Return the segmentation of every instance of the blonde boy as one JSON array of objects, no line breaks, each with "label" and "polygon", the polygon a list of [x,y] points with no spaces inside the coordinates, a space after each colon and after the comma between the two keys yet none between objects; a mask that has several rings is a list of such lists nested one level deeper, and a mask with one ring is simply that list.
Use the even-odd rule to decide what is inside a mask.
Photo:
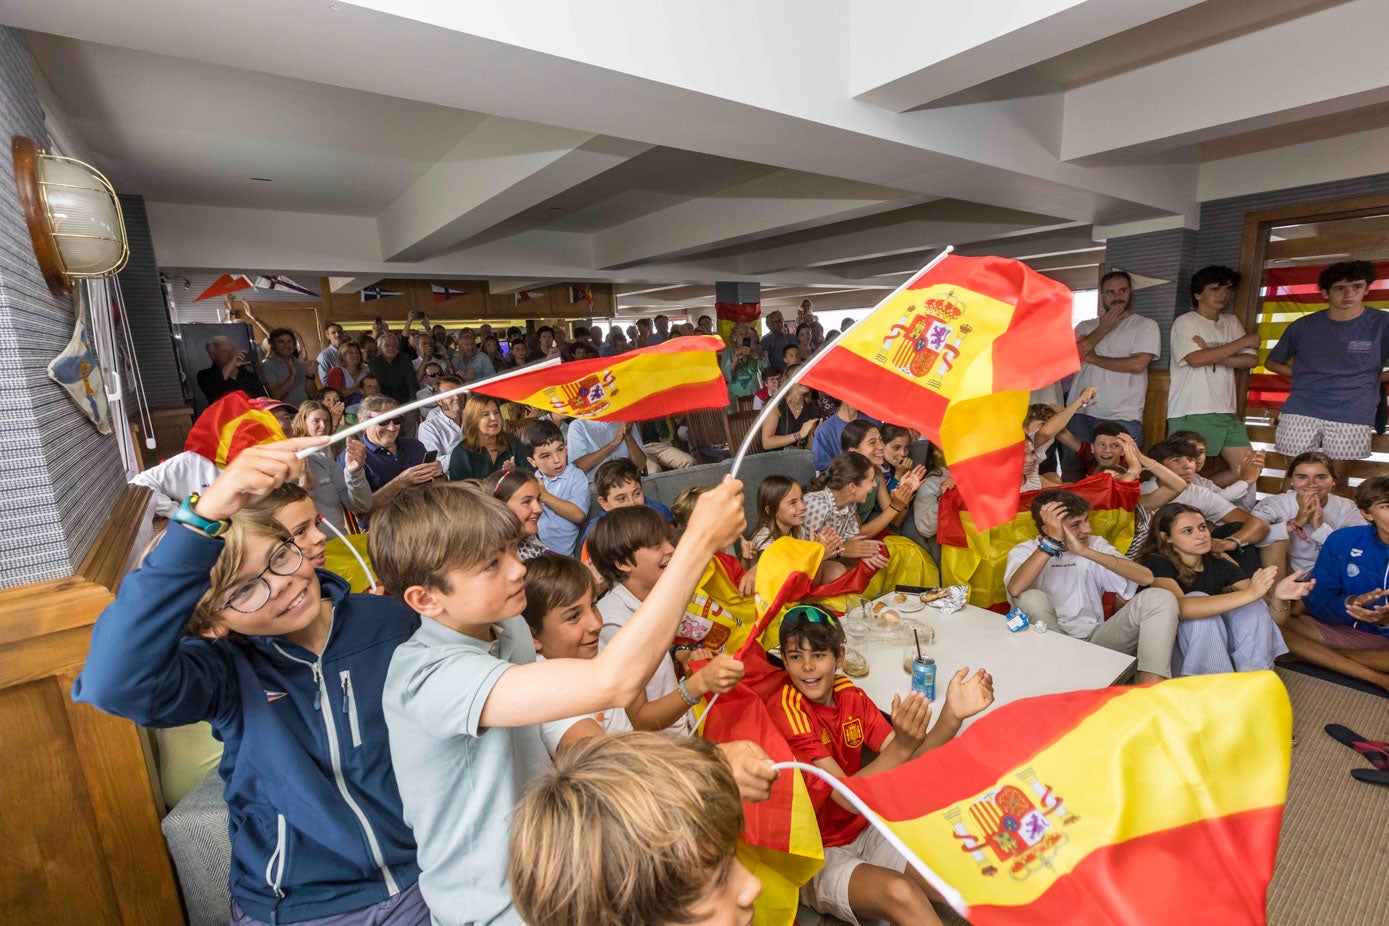
[{"label": "blonde boy", "polygon": [[437,924],[508,926],[522,922],[509,893],[505,855],[511,811],[534,777],[550,767],[539,724],[632,702],[663,657],[700,575],[712,554],[732,541],[744,528],[741,484],[729,478],[703,499],[668,572],[639,611],[593,660],[555,659],[536,664],[532,637],[523,618],[525,569],[516,555],[520,524],[504,504],[462,486],[426,485],[398,496],[372,520],[371,556],[387,589],[421,615],[421,630],[395,651],[382,698],[406,818],[419,842],[420,886]]}]

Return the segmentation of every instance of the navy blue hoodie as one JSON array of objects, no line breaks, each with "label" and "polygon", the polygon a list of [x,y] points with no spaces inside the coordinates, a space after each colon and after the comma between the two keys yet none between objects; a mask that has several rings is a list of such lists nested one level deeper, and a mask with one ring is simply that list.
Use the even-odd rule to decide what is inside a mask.
[{"label": "navy blue hoodie", "polygon": [[196,603],[210,586],[210,572],[225,544],[173,523],[140,568],[123,578],[116,600],[105,609],[94,627],[88,659],[73,688],[73,698],[148,727],[171,727],[207,720],[225,746],[220,766],[230,818],[232,895],[244,912],[263,922],[287,924],[364,909],[413,885],[418,877],[415,841],[404,821],[380,698],[392,654],[419,626],[418,616],[394,598],[352,594],[342,578],[319,570],[322,594],[334,602],[333,623],[321,657],[279,637],[211,641],[184,635]]}]

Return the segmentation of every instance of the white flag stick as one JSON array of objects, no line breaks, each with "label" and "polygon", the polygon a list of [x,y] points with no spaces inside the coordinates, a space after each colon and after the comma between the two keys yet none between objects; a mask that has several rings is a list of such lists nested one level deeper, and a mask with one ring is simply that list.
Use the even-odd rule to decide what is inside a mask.
[{"label": "white flag stick", "polygon": [[[445,397],[483,390],[486,386],[553,366],[561,362],[561,358],[555,357],[539,363],[500,374],[437,393],[395,408],[365,421],[360,421],[356,424],[332,435],[334,443],[354,436],[371,427],[419,408],[434,404]],[[296,456],[302,459],[313,453],[323,451],[330,444],[323,447],[308,448],[297,452]]]},{"label": "white flag stick", "polygon": [[[780,406],[791,386],[798,382],[829,352],[823,347],[821,351],[802,363],[792,377],[783,382],[777,394],[769,398],[749,429],[733,460],[730,473],[736,478],[743,461],[766,419]],[[841,340],[874,315],[879,308],[896,297],[912,282],[935,266],[954,250],[953,246],[947,246],[920,271],[911,275],[895,290],[864,316],[839,335],[837,340]]]},{"label": "white flag stick", "polygon": [[904,860],[924,878],[961,917],[968,917],[969,908],[960,892],[948,884],[921,860],[881,818],[866,803],[838,778],[814,765],[798,762],[774,763],[773,768],[780,770],[798,770],[805,774],[814,775],[822,780],[847,801],[882,835],[887,842],[903,856]]}]

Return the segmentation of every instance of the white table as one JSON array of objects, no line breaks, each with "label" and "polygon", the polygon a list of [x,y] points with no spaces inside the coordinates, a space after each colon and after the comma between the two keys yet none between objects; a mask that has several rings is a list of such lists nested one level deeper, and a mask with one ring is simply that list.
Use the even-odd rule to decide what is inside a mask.
[{"label": "white table", "polygon": [[[993,676],[995,703],[978,717],[1006,703],[1033,696],[1106,687],[1124,679],[1136,665],[1136,658],[1055,632],[1039,633],[1031,627],[1014,633],[1007,629],[1003,615],[968,605],[948,616],[928,605],[923,610],[903,615],[926,623],[936,631],[935,643],[923,649],[936,660],[937,672],[932,724],[939,715],[949,681],[960,668],[969,667],[971,674],[982,667]],[[904,670],[902,645],[869,643],[856,646],[867,658],[870,672],[866,677],[852,679],[881,709],[890,712],[893,696],[910,693],[910,675]]]}]

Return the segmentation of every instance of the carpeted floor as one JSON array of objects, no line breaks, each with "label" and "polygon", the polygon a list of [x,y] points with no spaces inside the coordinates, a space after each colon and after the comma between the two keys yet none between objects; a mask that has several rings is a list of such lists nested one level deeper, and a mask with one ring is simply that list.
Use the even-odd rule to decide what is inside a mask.
[{"label": "carpeted floor", "polygon": [[[1372,767],[1351,750],[1324,734],[1324,725],[1337,722],[1372,740],[1389,740],[1389,707],[1383,698],[1313,676],[1280,668],[1277,672],[1288,689],[1294,712],[1294,731],[1299,743],[1292,749],[1292,766],[1276,872],[1268,894],[1268,926],[1381,926],[1389,921],[1389,787],[1366,784],[1351,778],[1350,769]],[[938,908],[945,926],[967,926],[966,921],[944,908]],[[800,923],[816,923],[817,916],[804,909]]]}]

